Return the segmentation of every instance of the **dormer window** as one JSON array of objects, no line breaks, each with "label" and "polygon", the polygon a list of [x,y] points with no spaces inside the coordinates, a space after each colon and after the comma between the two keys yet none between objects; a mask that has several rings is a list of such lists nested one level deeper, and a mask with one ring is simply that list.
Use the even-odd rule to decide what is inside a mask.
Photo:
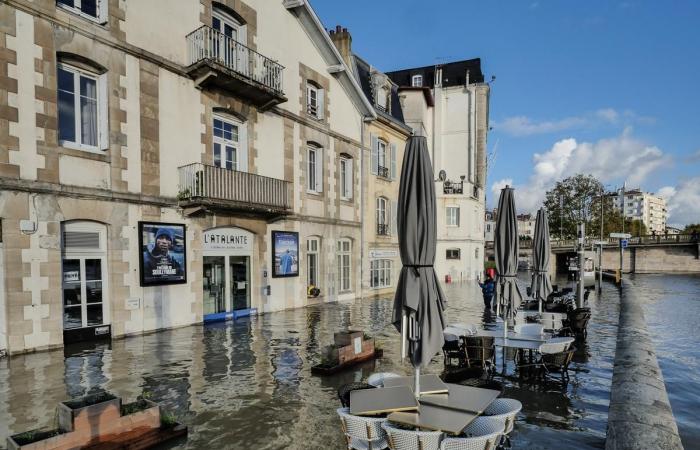
[{"label": "dormer window", "polygon": [[411,86],[416,87],[422,87],[423,85],[423,76],[421,75],[413,75],[411,78]]},{"label": "dormer window", "polygon": [[386,87],[381,87],[377,93],[377,107],[383,110],[388,112],[389,108],[390,90]]}]

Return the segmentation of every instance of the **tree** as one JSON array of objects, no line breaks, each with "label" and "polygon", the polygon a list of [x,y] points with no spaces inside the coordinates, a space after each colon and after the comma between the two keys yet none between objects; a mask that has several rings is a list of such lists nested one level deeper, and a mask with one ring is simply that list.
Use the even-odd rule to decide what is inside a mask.
[{"label": "tree", "polygon": [[686,225],[685,229],[683,231],[684,234],[693,234],[694,232],[700,234],[700,223],[695,223],[697,224],[692,224]]},{"label": "tree", "polygon": [[[588,223],[593,219],[595,213],[592,207],[593,200],[603,192],[604,188],[601,182],[591,175],[578,174],[557,182],[553,189],[546,192],[546,198],[544,204],[549,214],[550,233],[553,237],[574,238],[577,233],[577,224],[581,222]],[[604,209],[612,212],[612,199],[610,199],[610,207],[606,208],[604,199]]]}]

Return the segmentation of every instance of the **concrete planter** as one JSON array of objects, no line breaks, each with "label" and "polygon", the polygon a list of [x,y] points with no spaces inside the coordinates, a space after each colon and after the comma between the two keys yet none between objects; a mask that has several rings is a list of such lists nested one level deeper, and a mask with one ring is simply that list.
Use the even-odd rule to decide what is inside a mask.
[{"label": "concrete planter", "polygon": [[[141,399],[136,403],[122,406],[121,399],[110,395],[102,395],[98,397],[89,397],[76,401],[61,402],[57,408],[59,429],[48,432],[35,431],[14,435],[7,439],[8,449],[49,450],[80,448],[87,446],[108,445],[124,445],[130,448],[146,448],[168,439],[168,433],[161,430],[161,417],[159,405],[147,399]],[[129,414],[122,415],[122,411]]]}]

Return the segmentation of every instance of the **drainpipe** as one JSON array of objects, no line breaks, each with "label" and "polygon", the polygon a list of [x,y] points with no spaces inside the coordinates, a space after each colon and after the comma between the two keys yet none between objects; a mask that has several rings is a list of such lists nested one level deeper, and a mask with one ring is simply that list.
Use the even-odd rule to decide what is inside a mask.
[{"label": "drainpipe", "polygon": [[364,268],[365,254],[364,250],[365,242],[364,217],[365,205],[365,173],[364,162],[365,140],[365,125],[373,120],[371,116],[363,115],[361,123],[361,136],[360,167],[360,208],[361,226],[360,230],[361,234],[360,257],[360,296],[363,297]]}]

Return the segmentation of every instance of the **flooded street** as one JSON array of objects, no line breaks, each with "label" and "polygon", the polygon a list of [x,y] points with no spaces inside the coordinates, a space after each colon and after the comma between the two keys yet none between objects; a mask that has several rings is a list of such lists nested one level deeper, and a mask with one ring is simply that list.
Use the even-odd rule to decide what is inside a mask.
[{"label": "flooded street", "polygon": [[[95,349],[73,349],[65,358],[62,350],[17,356],[0,361],[0,438],[4,444],[6,435],[53,424],[55,406],[59,401],[84,395],[96,389],[106,389],[128,400],[146,392],[190,427],[189,439],[178,444],[183,448],[344,448],[335,408],[339,406],[335,391],[342,384],[363,379],[374,371],[410,372],[410,367],[399,363],[399,336],[390,323],[392,302],[386,299],[372,299],[346,304],[328,304],[213,325],[194,326],[116,341]],[[545,386],[518,381],[517,377],[497,380],[503,383],[504,396],[519,399],[524,407],[512,436],[513,448],[602,448],[604,444],[609,396],[617,329],[619,292],[607,283],[601,298],[591,294],[589,301],[592,312],[587,343],[577,350],[569,383],[549,382]],[[322,347],[332,342],[333,332],[345,327],[361,329],[375,336],[384,353],[384,358],[332,377],[313,377],[309,369],[317,361]],[[446,285],[448,322],[479,322],[493,320],[484,310],[477,285],[465,283]],[[441,373],[443,363],[441,355],[435,357],[428,372]],[[669,362],[660,357],[667,381],[675,381],[666,372],[678,359]],[[638,278],[634,282],[654,283],[654,277]],[[672,395],[674,411],[680,401]],[[687,369],[678,376],[687,377]]]}]

